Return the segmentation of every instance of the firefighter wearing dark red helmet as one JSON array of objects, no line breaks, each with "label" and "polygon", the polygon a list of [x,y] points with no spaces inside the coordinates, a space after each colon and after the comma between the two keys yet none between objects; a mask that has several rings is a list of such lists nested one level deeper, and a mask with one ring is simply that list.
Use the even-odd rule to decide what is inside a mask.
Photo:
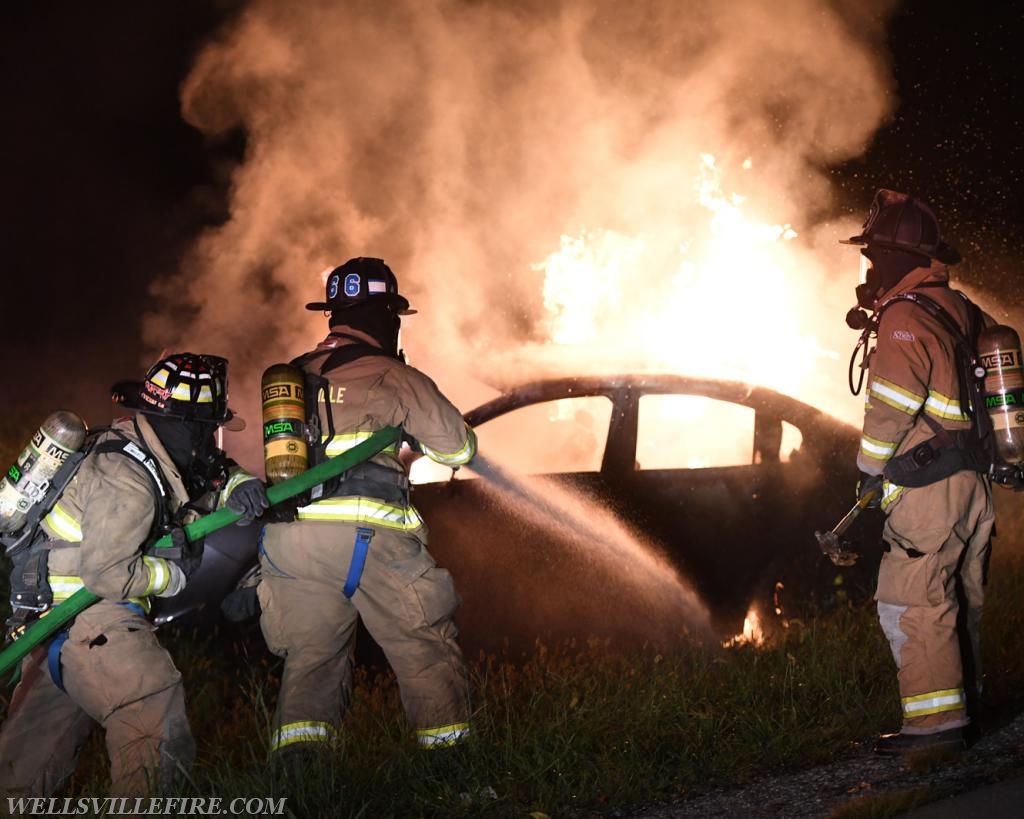
[{"label": "firefighter wearing dark red helmet", "polygon": [[[112,797],[139,797],[171,788],[192,762],[194,743],[186,715],[181,676],[167,651],[160,646],[148,617],[151,597],[170,597],[182,590],[201,559],[202,544],[189,544],[182,531],[201,505],[224,503],[251,521],[267,506],[262,483],[230,462],[214,445],[214,433],[221,425],[235,430],[243,426],[227,405],[227,361],[219,357],[182,353],[161,358],[140,382],[122,382],[114,386],[115,401],[138,412],[116,421],[87,440],[88,454],[42,524],[19,583],[28,584],[28,568],[41,596],[56,606],[84,587],[101,599],[80,613],[46,648],[27,655],[0,736],[0,793],[5,797],[44,797],[56,791],[74,771],[79,754],[96,722],[103,728],[110,764]],[[176,548],[152,551],[149,546],[170,531]]]},{"label": "firefighter wearing dark red helmet", "polygon": [[[260,621],[269,649],[286,658],[269,750],[290,769],[304,754],[331,747],[347,706],[352,684],[351,652],[359,619],[383,650],[397,678],[404,708],[420,747],[439,750],[461,742],[469,732],[468,682],[452,616],[459,602],[450,573],[439,567],[427,549],[427,528],[409,497],[409,486],[398,446],[392,446],[345,474],[340,482],[314,490],[312,500],[296,509],[294,521],[267,524],[261,544]],[[316,348],[292,361],[307,374],[306,397],[320,396],[311,410],[310,424],[322,430],[319,458],[338,455],[386,427],[397,425],[425,456],[457,469],[475,456],[476,438],[459,411],[426,375],[405,363],[398,346],[401,317],[412,312],[390,268],[381,259],[358,257],[332,270],[326,278],[326,300],[307,305],[307,309],[328,313],[330,333]]]},{"label": "firefighter wearing dark red helmet", "polygon": [[979,624],[995,514],[983,456],[972,457],[975,438],[974,414],[985,410],[972,404],[970,352],[982,327],[994,322],[958,291],[951,288],[949,266],[960,261],[960,255],[942,240],[935,214],[925,202],[897,191],[878,190],[861,233],[845,242],[859,246],[870,266],[857,290],[858,304],[872,315],[854,309],[847,321],[863,331],[860,341],[866,351],[873,336],[876,344],[870,355],[863,431],[857,463],[862,474],[857,492],[885,510],[884,553],[879,570],[876,596],[879,619],[896,663],[903,716],[901,731],[878,738],[876,752],[895,755],[920,748],[962,748],[980,687]]}]

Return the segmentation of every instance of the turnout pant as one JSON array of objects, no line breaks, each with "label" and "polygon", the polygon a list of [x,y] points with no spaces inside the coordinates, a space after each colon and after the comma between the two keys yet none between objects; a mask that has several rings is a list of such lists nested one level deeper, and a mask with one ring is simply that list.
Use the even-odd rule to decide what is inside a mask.
[{"label": "turnout pant", "polygon": [[[968,724],[967,701],[981,690],[980,623],[995,514],[989,484],[978,473],[963,471],[929,486],[905,490],[889,510],[882,535],[889,548],[881,561],[876,596],[880,622],[890,644],[897,667],[903,715],[903,733],[931,733]],[[965,669],[971,690],[965,692]]]},{"label": "turnout pant", "polygon": [[151,623],[124,606],[101,600],[77,616],[59,653],[64,691],[52,680],[46,650],[39,647],[23,660],[22,674],[0,732],[0,796],[42,797],[54,794],[75,769],[80,751],[96,722],[103,727],[110,764],[112,797],[140,797],[171,786],[177,775],[191,767],[195,748],[185,710],[182,680],[169,654],[158,643]]},{"label": "turnout pant", "polygon": [[[468,734],[469,706],[468,685],[463,656],[456,642],[457,630],[452,618],[459,601],[449,572],[438,567],[418,536],[406,532],[345,522],[296,521],[265,526],[260,549],[262,578],[258,590],[262,610],[261,625],[269,650],[286,659],[270,746],[271,751],[312,747],[308,743],[328,742],[334,737],[349,703],[352,681],[352,652],[358,618],[384,652],[400,686],[402,705],[421,745],[432,748],[452,744]],[[370,537],[361,573],[351,571],[359,528]],[[356,574],[359,582],[350,598],[342,592]]]}]

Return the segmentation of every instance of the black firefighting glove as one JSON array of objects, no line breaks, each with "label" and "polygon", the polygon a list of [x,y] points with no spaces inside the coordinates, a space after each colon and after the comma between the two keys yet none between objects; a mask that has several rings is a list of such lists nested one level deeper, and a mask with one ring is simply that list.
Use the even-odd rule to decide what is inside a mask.
[{"label": "black firefighting glove", "polygon": [[232,622],[242,622],[259,615],[261,610],[258,597],[257,587],[261,578],[258,564],[254,569],[250,570],[234,590],[227,595],[221,603],[220,608],[226,619]]},{"label": "black firefighting glove", "polygon": [[871,494],[870,500],[865,504],[864,508],[876,509],[880,507],[882,492],[883,475],[871,475],[867,473],[861,472],[857,485],[857,499],[859,503]]},{"label": "black firefighting glove", "polygon": [[172,547],[153,551],[154,554],[176,564],[182,571],[186,579],[190,579],[200,566],[203,554],[205,538],[201,537],[194,541],[190,541],[186,536],[184,528],[179,526],[173,528],[170,532]]},{"label": "black firefighting glove", "polygon": [[238,522],[239,525],[247,525],[262,514],[270,506],[264,484],[255,477],[244,481],[234,487],[226,502],[227,508],[243,516]]}]

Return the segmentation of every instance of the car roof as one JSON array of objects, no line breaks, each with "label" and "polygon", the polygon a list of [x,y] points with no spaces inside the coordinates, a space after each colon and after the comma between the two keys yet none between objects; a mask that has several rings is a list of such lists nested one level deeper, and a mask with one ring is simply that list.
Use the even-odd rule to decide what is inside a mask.
[{"label": "car roof", "polygon": [[605,375],[565,376],[528,381],[504,388],[501,395],[465,413],[465,420],[471,426],[477,426],[518,407],[564,398],[603,395],[614,399],[650,394],[679,394],[696,395],[748,406],[759,412],[766,412],[779,417],[801,428],[817,428],[834,433],[849,434],[856,431],[853,426],[801,401],[768,388],[737,381],[687,376],[669,373],[618,373]]}]

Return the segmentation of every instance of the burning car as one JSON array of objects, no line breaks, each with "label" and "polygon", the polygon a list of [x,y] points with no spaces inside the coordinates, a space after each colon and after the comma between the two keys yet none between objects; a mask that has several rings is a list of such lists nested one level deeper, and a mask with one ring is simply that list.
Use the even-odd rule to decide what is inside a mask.
[{"label": "burning car", "polygon": [[[819,552],[814,529],[827,529],[851,508],[857,474],[854,460],[860,433],[853,427],[799,401],[769,389],[735,382],[670,375],[628,375],[549,378],[518,385],[464,415],[479,436],[479,459],[456,473],[422,458],[412,466],[413,501],[430,525],[430,552],[453,574],[464,601],[456,618],[467,646],[524,648],[538,639],[548,642],[597,636],[618,640],[658,641],[684,630],[709,627],[717,634],[736,634],[754,605],[763,617],[795,614],[811,603],[827,607],[846,596],[867,597],[877,562],[880,522],[865,515],[854,533],[865,553],[855,567],[837,568]],[[163,603],[157,618],[164,622],[220,600],[255,564],[257,526],[232,527],[209,537],[203,567],[183,594]]]}]

